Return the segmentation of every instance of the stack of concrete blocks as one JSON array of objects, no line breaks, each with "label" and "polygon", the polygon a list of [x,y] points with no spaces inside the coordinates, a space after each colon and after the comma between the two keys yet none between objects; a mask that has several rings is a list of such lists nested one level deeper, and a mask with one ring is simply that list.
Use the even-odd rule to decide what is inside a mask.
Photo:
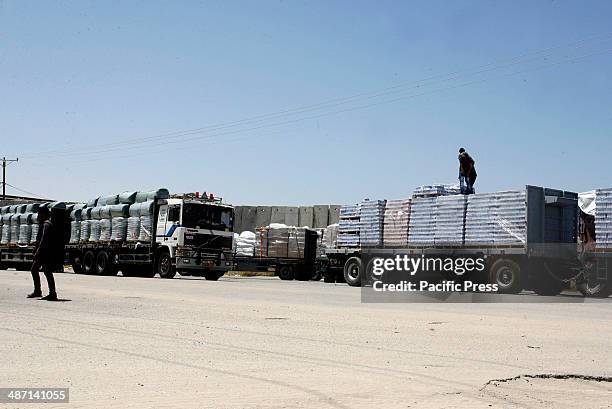
[{"label": "stack of concrete blocks", "polygon": [[490,193],[468,195],[465,223],[465,245],[501,246],[512,245],[523,245],[526,241],[527,222],[526,190],[505,191]]},{"label": "stack of concrete blocks", "polygon": [[315,228],[324,228],[331,224],[338,223],[340,207],[339,205],[316,205],[312,206],[302,206],[298,207],[284,206],[235,206],[234,221],[234,232],[239,233],[246,231],[254,231],[258,228],[268,226],[273,223],[285,224],[289,226],[295,226]]},{"label": "stack of concrete blocks", "polygon": [[413,193],[413,198],[422,197],[442,196],[449,195],[456,195],[460,194],[460,187],[456,185],[448,184],[436,184],[432,185],[426,185],[420,186],[415,189]]},{"label": "stack of concrete blocks", "polygon": [[372,200],[366,199],[361,202],[360,215],[360,247],[381,247],[383,240],[384,215],[385,211],[386,200]]},{"label": "stack of concrete blocks", "polygon": [[255,257],[286,258],[304,258],[304,252],[306,228],[287,226],[283,224],[276,224],[274,223],[269,226],[257,230],[257,235],[256,239],[255,252]]},{"label": "stack of concrete blocks", "polygon": [[466,211],[467,199],[465,195],[454,195],[450,196],[440,196],[436,199],[437,209],[435,227],[434,240],[435,246],[463,246],[465,233],[464,226],[464,220]]},{"label": "stack of concrete blocks", "polygon": [[354,205],[345,205],[340,208],[339,217],[339,222],[337,238],[337,244],[338,248],[343,248],[358,249],[360,246],[360,207],[359,203]]},{"label": "stack of concrete blocks", "polygon": [[595,230],[596,248],[607,249],[612,248],[612,188],[606,189],[597,189],[595,195]]},{"label": "stack of concrete blocks", "polygon": [[437,212],[437,197],[421,197],[419,198],[413,198],[411,203],[408,236],[408,244],[411,246],[423,247],[424,246],[434,246],[435,231]]},{"label": "stack of concrete blocks", "polygon": [[408,234],[410,215],[411,199],[400,199],[396,200],[388,200],[386,204],[384,218],[383,241],[383,245],[386,247],[405,247],[408,243]]}]

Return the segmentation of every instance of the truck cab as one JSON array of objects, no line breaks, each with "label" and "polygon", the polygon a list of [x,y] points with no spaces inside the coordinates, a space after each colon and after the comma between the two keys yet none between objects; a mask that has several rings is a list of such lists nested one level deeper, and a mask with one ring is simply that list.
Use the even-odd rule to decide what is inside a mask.
[{"label": "truck cab", "polygon": [[155,241],[158,253],[157,268],[161,275],[165,273],[169,275],[174,273],[172,269],[182,275],[193,275],[202,276],[210,280],[216,280],[232,267],[231,259],[233,235],[234,209],[230,206],[222,204],[220,200],[187,196],[173,197],[159,201],[155,226]]}]

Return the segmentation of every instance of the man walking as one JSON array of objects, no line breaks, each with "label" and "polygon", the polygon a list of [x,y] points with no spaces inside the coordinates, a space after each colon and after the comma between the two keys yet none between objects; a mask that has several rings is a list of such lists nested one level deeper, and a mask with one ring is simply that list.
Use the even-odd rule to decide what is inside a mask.
[{"label": "man walking", "polygon": [[36,242],[31,272],[34,284],[34,292],[28,295],[27,298],[37,298],[42,296],[41,283],[39,272],[42,268],[48,284],[49,294],[41,299],[51,301],[58,301],[53,272],[62,270],[64,259],[64,249],[65,243],[62,230],[62,226],[56,225],[50,220],[51,216],[50,210],[46,207],[42,207],[38,209],[39,230]]},{"label": "man walking", "polygon": [[459,168],[459,172],[460,190],[462,194],[473,194],[474,190],[473,186],[477,178],[477,174],[475,168],[475,163],[471,156],[466,152],[464,148],[459,148],[459,154],[458,159],[460,164]]}]

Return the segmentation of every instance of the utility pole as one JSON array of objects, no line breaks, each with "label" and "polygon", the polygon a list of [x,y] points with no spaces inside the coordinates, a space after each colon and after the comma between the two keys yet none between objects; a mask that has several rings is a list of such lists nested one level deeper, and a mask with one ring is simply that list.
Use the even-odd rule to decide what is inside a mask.
[{"label": "utility pole", "polygon": [[2,200],[6,200],[6,170],[7,164],[18,161],[18,158],[14,159],[6,159],[6,157],[3,157],[2,160]]}]

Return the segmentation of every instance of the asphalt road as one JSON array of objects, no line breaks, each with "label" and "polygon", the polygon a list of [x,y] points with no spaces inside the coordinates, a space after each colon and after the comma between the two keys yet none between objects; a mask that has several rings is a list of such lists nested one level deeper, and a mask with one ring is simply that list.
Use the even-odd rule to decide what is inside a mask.
[{"label": "asphalt road", "polygon": [[[0,271],[0,387],[70,387],[70,404],[47,404],[43,407],[200,408],[534,408],[612,408],[612,384],[609,379],[588,377],[612,377],[612,299],[583,303],[417,304],[363,304],[359,289],[320,282],[286,282],[270,277],[225,277],[217,282],[182,278],[173,280],[66,275],[57,275],[60,303],[25,299],[32,288],[28,272]],[[558,374],[570,374],[567,379],[555,378]],[[536,296],[518,295],[516,301]]]}]

